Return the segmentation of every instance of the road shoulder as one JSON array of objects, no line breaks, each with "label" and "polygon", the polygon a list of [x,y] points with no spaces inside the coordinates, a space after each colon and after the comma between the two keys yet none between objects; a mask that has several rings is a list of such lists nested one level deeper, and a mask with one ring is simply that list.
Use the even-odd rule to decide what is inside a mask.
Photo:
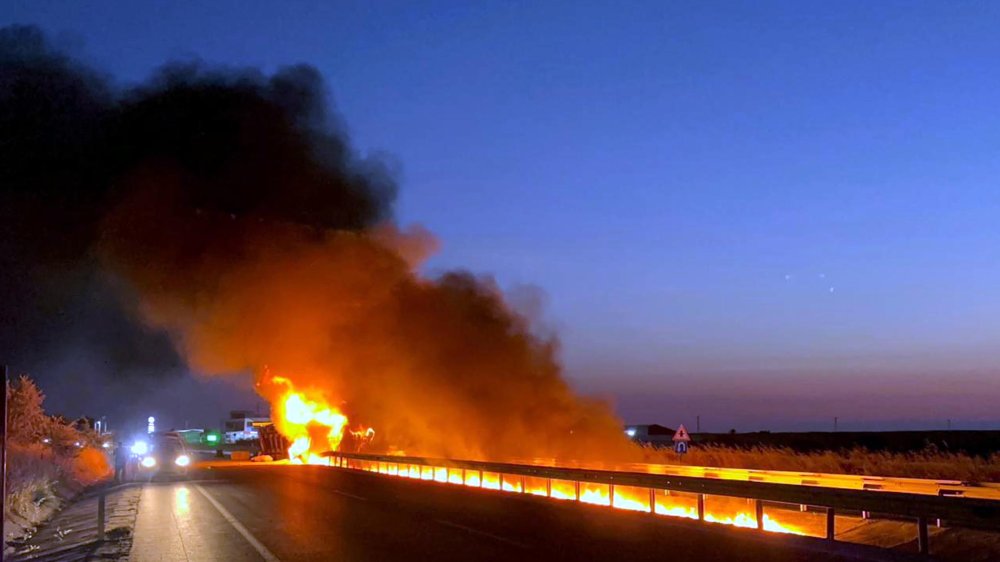
[{"label": "road shoulder", "polygon": [[[32,536],[15,544],[16,550],[7,560],[13,561],[30,560],[36,561],[75,560],[94,558],[105,560],[126,560],[131,547],[141,494],[141,484],[125,484],[85,493],[71,504],[67,506],[46,523]],[[105,536],[103,542],[98,538],[98,504],[102,494],[105,499]]]}]

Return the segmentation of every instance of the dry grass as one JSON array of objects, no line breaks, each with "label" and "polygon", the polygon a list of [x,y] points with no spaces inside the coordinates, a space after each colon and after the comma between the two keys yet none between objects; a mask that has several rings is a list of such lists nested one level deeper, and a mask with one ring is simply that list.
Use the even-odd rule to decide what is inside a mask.
[{"label": "dry grass", "polygon": [[[833,473],[861,475],[960,480],[968,482],[1000,482],[1000,453],[985,457],[943,451],[930,447],[922,451],[909,453],[875,452],[860,448],[841,451],[830,451],[799,453],[787,448],[768,447],[737,448],[715,445],[693,446],[689,453],[680,460],[680,464],[733,468]],[[678,457],[671,450],[647,448],[645,452],[647,462],[678,464]]]},{"label": "dry grass", "polygon": [[30,533],[34,527],[60,509],[65,502],[83,488],[94,484],[110,476],[111,472],[107,457],[101,449],[87,447],[73,451],[76,455],[68,455],[57,449],[41,443],[31,444],[11,443],[8,447],[6,515],[4,534],[7,539],[19,537],[25,533]]},{"label": "dry grass", "polygon": [[50,510],[57,508],[60,502],[55,487],[62,473],[62,467],[55,454],[49,449],[40,445],[28,446],[12,443],[8,448],[7,501],[6,506],[8,514],[16,515],[29,524],[35,523],[43,519]]},{"label": "dry grass", "polygon": [[30,445],[12,443],[8,446],[7,489],[8,493],[15,493],[28,486],[32,481],[39,480],[57,481],[63,473],[64,464],[51,449],[40,444]]},{"label": "dry grass", "polygon": [[8,515],[13,514],[19,517],[26,522],[33,523],[43,520],[52,510],[57,508],[60,502],[52,487],[52,482],[45,479],[33,479],[22,483],[18,490],[7,494],[7,509]]}]

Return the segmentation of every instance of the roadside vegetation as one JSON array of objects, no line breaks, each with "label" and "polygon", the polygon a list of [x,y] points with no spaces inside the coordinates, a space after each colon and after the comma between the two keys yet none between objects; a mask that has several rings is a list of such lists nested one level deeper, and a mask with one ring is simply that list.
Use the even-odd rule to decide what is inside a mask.
[{"label": "roadside vegetation", "polygon": [[107,456],[96,433],[88,429],[80,429],[60,418],[47,415],[43,408],[44,395],[29,377],[23,375],[7,384],[8,418],[6,513],[4,531],[5,541],[31,532],[33,527],[53,513],[68,499],[85,487],[109,477],[111,472]]},{"label": "roadside vegetation", "polygon": [[695,445],[681,459],[669,449],[646,448],[646,462],[656,463],[769,470],[775,470],[934,479],[960,480],[967,482],[1000,482],[1000,452],[987,456],[978,456],[941,450],[933,446],[914,452],[871,451],[863,448],[855,448],[836,451],[797,452],[789,448],[764,446],[742,448],[719,445]]}]

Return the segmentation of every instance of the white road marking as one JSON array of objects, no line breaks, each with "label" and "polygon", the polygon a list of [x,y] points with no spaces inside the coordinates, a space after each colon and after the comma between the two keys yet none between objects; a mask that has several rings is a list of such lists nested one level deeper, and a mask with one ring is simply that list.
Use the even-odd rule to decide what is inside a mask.
[{"label": "white road marking", "polygon": [[528,545],[511,539],[462,525],[448,521],[437,519],[436,522],[443,525],[461,530],[473,534],[489,538],[506,543],[519,548],[526,549],[531,549]]},{"label": "white road marking", "polygon": [[225,508],[200,485],[194,485],[198,490],[219,512],[247,541],[261,556],[266,562],[280,562],[280,560],[272,553],[258,540]]}]

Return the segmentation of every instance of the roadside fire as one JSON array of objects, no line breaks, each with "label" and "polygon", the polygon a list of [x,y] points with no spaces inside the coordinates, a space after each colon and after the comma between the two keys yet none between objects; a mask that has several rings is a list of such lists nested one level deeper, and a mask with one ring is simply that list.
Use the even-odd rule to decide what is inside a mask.
[{"label": "roadside fire", "polygon": [[[562,480],[456,468],[424,466],[358,460],[344,462],[336,466],[395,476],[514,493],[520,493],[562,500],[568,500],[625,510],[653,513],[657,515],[698,520],[699,514],[695,499],[690,493],[677,495],[666,490],[621,485],[612,487],[608,484]],[[704,522],[747,528],[757,528],[756,516],[745,499],[713,496],[713,510],[705,509]],[[761,524],[763,531],[803,535],[809,534],[805,528],[778,521],[770,514],[764,512]]]},{"label": "roadside fire", "polygon": [[266,384],[279,389],[278,398],[272,402],[274,409],[273,415],[276,428],[290,443],[288,450],[289,460],[294,464],[329,464],[329,458],[320,455],[324,452],[337,450],[343,438],[348,419],[339,409],[327,403],[322,397],[297,391],[291,381],[286,377],[266,375]]}]

